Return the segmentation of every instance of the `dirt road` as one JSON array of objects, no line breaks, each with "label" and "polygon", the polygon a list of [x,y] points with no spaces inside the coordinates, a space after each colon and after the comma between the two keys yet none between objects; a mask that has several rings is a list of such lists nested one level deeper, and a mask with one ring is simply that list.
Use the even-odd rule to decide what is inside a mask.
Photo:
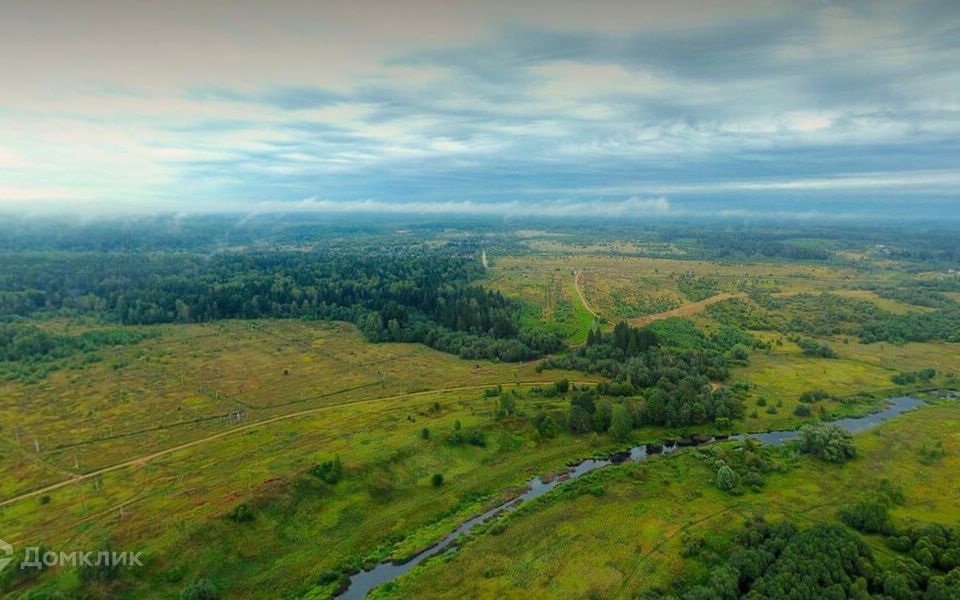
[{"label": "dirt road", "polygon": [[741,292],[739,293],[720,293],[697,302],[683,305],[674,309],[654,314],[637,317],[629,320],[630,325],[636,327],[640,327],[648,324],[654,321],[665,319],[671,317],[684,317],[699,313],[710,305],[725,300],[733,298],[741,298],[747,295]]},{"label": "dirt road", "polygon": [[[352,401],[318,407],[294,412],[246,424],[155,452],[85,473],[0,501],[0,507],[8,506],[22,500],[43,495],[55,490],[105,474],[126,468],[142,466],[151,461],[192,447],[262,426],[293,418],[301,417],[345,407],[397,400],[442,393],[476,390],[494,387],[497,383],[455,387]],[[506,382],[499,384],[505,387],[512,385],[524,386],[545,385],[553,381]],[[570,383],[583,384],[592,384],[597,382],[578,381]]]}]

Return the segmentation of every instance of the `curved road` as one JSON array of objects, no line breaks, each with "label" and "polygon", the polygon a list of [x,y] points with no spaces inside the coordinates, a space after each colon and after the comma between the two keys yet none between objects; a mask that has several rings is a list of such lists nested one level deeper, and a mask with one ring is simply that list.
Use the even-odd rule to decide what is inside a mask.
[{"label": "curved road", "polygon": [[[141,466],[155,459],[198,445],[258,427],[289,419],[337,409],[344,407],[361,405],[442,393],[483,389],[498,385],[497,383],[488,383],[439,389],[338,403],[289,413],[243,425],[145,455],[98,469],[52,484],[0,501],[0,507],[8,506],[22,500],[43,495],[66,486],[129,467]],[[528,381],[526,382],[511,382],[498,384],[506,387],[511,385],[522,386],[546,385],[553,381]],[[578,385],[592,385],[597,382],[573,381]]]}]

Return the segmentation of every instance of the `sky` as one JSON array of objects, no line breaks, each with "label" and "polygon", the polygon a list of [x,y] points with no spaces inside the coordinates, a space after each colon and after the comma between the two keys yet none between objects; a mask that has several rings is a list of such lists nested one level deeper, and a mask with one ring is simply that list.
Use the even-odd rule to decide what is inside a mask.
[{"label": "sky", "polygon": [[1,0],[0,5],[0,211],[101,213],[279,211],[638,217],[692,215],[861,218],[866,217],[960,219],[960,1],[671,0],[667,1],[421,0],[232,0]]}]

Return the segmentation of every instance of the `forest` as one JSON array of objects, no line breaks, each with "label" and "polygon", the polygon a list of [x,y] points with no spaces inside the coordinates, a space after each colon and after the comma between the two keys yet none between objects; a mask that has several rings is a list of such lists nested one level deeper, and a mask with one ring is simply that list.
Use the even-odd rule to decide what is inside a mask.
[{"label": "forest", "polygon": [[343,252],[298,252],[224,253],[208,257],[194,254],[81,254],[65,256],[7,257],[0,283],[0,318],[64,315],[89,315],[125,325],[208,322],[223,319],[295,318],[344,320],[356,323],[372,341],[414,341],[467,358],[495,358],[508,361],[527,360],[559,349],[562,341],[553,334],[518,327],[519,306],[502,295],[471,283],[483,274],[478,259],[452,252],[431,254],[397,249],[378,255]]}]

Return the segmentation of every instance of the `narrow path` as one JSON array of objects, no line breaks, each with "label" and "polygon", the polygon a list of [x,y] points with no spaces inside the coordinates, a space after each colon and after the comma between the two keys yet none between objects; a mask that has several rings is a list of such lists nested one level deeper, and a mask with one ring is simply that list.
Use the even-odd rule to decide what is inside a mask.
[{"label": "narrow path", "polygon": [[732,293],[724,292],[696,302],[683,305],[674,309],[650,315],[636,317],[628,321],[631,326],[640,327],[655,321],[665,319],[671,317],[683,317],[692,315],[700,312],[712,304],[733,298],[742,298],[747,296],[744,292]]},{"label": "narrow path", "polygon": [[[66,486],[129,467],[138,467],[158,458],[231,435],[285,420],[353,406],[406,399],[436,394],[484,389],[498,385],[497,382],[447,388],[352,401],[318,407],[285,414],[243,425],[145,455],[91,471],[80,475],[76,475],[62,481],[35,489],[1,501],[0,507],[8,506],[22,500],[43,495]],[[509,382],[498,384],[507,387],[512,385],[521,386],[531,386],[548,384],[553,381],[545,380],[543,381]],[[577,381],[576,385],[593,384],[597,382]]]},{"label": "narrow path", "polygon": [[595,319],[600,319],[599,315],[592,307],[587,300],[581,286],[582,270],[576,270],[574,278],[574,285],[581,302],[584,307]]}]

